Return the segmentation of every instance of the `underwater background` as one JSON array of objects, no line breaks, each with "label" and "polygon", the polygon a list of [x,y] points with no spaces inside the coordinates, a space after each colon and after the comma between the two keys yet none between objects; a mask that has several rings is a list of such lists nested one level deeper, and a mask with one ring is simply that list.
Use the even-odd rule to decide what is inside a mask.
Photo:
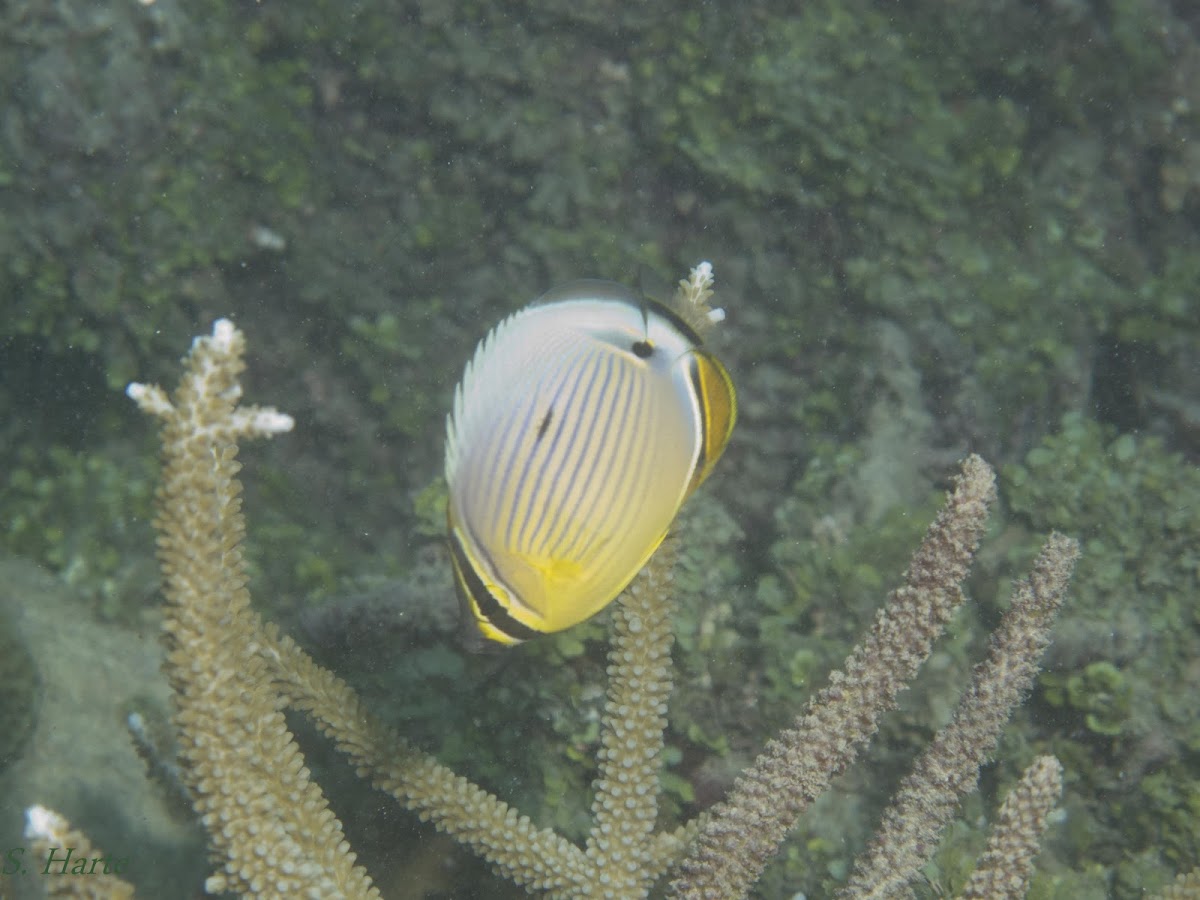
[{"label": "underwater background", "polygon": [[[219,316],[231,316],[248,337],[248,396],[294,415],[295,433],[243,451],[253,595],[259,608],[352,684],[399,731],[545,824],[577,837],[586,822],[603,694],[605,617],[495,656],[464,652],[444,538],[443,432],[454,386],[477,340],[500,318],[568,278],[609,277],[664,299],[693,264],[711,260],[726,320],[712,340],[739,390],[739,423],[724,459],[681,516],[680,611],[663,820],[674,822],[710,805],[838,665],[901,574],[961,457],[977,451],[1000,471],[1000,499],[958,622],[863,759],[805,818],[758,888],[760,898],[831,897],[909,762],[947,718],[1017,578],[1050,528],[1079,537],[1084,551],[1040,679],[939,852],[921,897],[961,887],[998,799],[1035,754],[1054,753],[1065,765],[1065,796],[1046,836],[1031,897],[1134,898],[1200,863],[1200,11],[1184,0],[881,2],[641,4],[606,2],[246,2],[9,0],[0,10],[0,467],[0,855],[19,844],[26,805],[52,804],[106,849],[133,861],[129,876],[147,897],[202,897],[205,844],[171,775],[168,692],[161,676],[152,505],[157,469],[155,431],[123,394],[130,380],[173,382],[180,353]],[[294,727],[361,860],[388,898],[523,897],[388,798],[373,792],[298,718]],[[0,876],[0,895],[37,896],[37,882]]]}]

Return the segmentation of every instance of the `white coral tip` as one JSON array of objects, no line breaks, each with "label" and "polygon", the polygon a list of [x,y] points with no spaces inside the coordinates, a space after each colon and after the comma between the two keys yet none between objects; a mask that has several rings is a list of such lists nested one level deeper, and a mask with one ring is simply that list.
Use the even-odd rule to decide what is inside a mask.
[{"label": "white coral tip", "polygon": [[165,393],[157,385],[153,385],[134,382],[126,386],[126,393],[143,411],[156,416],[167,417],[172,411],[171,404]]},{"label": "white coral tip", "polygon": [[227,351],[230,349],[236,329],[234,325],[229,319],[222,318],[215,321],[213,327],[212,341],[215,347],[220,350]]},{"label": "white coral tip", "polygon": [[35,839],[40,838],[51,841],[58,840],[69,828],[68,824],[62,816],[52,810],[39,805],[33,805],[26,810],[26,823],[25,836],[29,839]]},{"label": "white coral tip", "polygon": [[269,434],[288,432],[294,428],[294,420],[292,416],[278,411],[272,408],[258,410],[253,424],[256,429],[262,433]]}]

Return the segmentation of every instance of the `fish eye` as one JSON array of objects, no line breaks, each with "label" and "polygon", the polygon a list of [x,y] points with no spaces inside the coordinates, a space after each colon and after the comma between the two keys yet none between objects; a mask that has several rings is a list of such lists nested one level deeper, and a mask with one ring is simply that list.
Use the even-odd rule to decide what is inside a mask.
[{"label": "fish eye", "polygon": [[632,344],[632,352],[641,359],[646,359],[653,355],[655,349],[653,343],[648,340],[639,340]]}]

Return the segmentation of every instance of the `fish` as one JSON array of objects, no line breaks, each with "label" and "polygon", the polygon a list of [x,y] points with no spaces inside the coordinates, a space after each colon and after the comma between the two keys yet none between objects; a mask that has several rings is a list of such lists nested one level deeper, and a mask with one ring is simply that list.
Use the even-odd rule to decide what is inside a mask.
[{"label": "fish", "polygon": [[730,440],[737,414],[736,392],[728,371],[682,314],[611,281],[579,280],[557,287],[497,324],[479,343],[458,384],[447,423],[445,469],[450,556],[460,600],[485,638],[508,646],[565,629],[596,615],[625,589],[663,541],[683,502],[708,476]]}]

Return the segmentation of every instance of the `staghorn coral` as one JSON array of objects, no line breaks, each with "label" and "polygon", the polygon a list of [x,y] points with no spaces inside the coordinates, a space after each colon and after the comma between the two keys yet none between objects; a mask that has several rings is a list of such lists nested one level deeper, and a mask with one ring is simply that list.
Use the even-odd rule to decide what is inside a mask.
[{"label": "staghorn coral", "polygon": [[1039,841],[1047,820],[1061,793],[1062,773],[1061,765],[1052,757],[1043,756],[1038,758],[1024,773],[1019,783],[1005,799],[986,850],[962,894],[963,900],[986,900],[990,898],[1023,897],[1028,886]]},{"label": "staghorn coral", "polygon": [[[74,370],[64,372],[65,346],[88,346],[77,339],[76,313],[83,307],[106,315],[102,348],[111,384],[128,377],[132,366],[177,362],[181,320],[208,322],[217,310],[234,310],[241,326],[253,335],[269,335],[282,367],[304,340],[354,316],[372,324],[394,304],[393,285],[405,283],[412,309],[433,310],[428,318],[438,323],[482,315],[483,297],[493,304],[532,282],[579,269],[633,269],[639,245],[656,269],[703,235],[728,235],[738,265],[750,273],[744,293],[777,299],[756,315],[762,325],[738,338],[738,352],[746,355],[745,376],[787,390],[797,377],[806,380],[805,397],[790,405],[765,401],[757,429],[743,434],[762,453],[747,454],[749,467],[794,475],[781,461],[809,458],[814,441],[831,431],[840,436],[859,433],[848,412],[860,407],[846,389],[848,381],[823,374],[861,369],[864,354],[849,346],[863,317],[862,295],[872,296],[871,309],[900,303],[914,285],[951,316],[952,328],[937,330],[942,315],[896,314],[916,343],[914,355],[923,378],[923,395],[938,424],[932,446],[954,445],[965,434],[995,462],[1012,460],[1039,438],[1040,427],[1000,413],[1026,411],[1021,385],[1055,382],[1043,366],[1024,375],[1025,348],[1034,348],[1036,361],[1061,359],[1064,347],[1077,347],[1084,391],[1096,355],[1090,337],[1073,323],[1117,317],[1118,340],[1111,359],[1122,363],[1110,377],[1141,401],[1148,396],[1138,385],[1166,386],[1186,397],[1179,385],[1197,332],[1187,313],[1195,279],[1185,277],[1195,258],[1195,215],[1141,217],[1147,196],[1157,198],[1161,186],[1146,168],[1176,159],[1175,143],[1166,143],[1143,124],[1168,119],[1173,95],[1157,87],[1146,66],[1133,63],[1160,46],[1167,51],[1162,66],[1187,82],[1171,48],[1193,46],[1196,41],[1166,15],[1196,23],[1186,4],[1123,3],[1102,5],[1107,15],[1093,15],[1095,5],[1075,2],[918,4],[893,23],[872,27],[888,10],[863,3],[812,4],[799,11],[777,4],[747,14],[739,4],[704,4],[676,17],[621,8],[617,36],[605,24],[605,13],[618,9],[604,4],[574,13],[580,5],[560,2],[499,7],[420,5],[421,27],[397,27],[387,3],[356,4],[350,16],[336,3],[295,16],[272,4],[208,6],[201,17],[190,4],[117,5],[109,9],[78,3],[46,5],[21,2],[9,5],[14,15],[27,9],[28,32],[14,29],[6,69],[26,122],[35,117],[40,94],[39,85],[70,84],[63,72],[94,91],[59,90],[55,95],[84,104],[80,117],[44,116],[45,125],[10,129],[4,164],[13,260],[34,271],[17,271],[10,293],[14,311],[38,309],[62,334],[51,341],[53,378],[41,378],[37,369],[4,380],[6,392],[39,390],[32,400],[46,422],[52,409],[68,421],[103,407],[94,396],[61,405],[57,398],[65,385],[83,380]],[[756,199],[712,166],[686,160],[677,152],[679,129],[657,128],[658,117],[683,112],[696,122],[681,135],[692,145],[704,137],[719,144],[708,156],[717,162],[747,159],[754,173],[770,179],[793,170],[795,155],[782,152],[778,165],[756,160],[755,149],[774,150],[773,134],[746,118],[757,108],[796,116],[777,145],[795,147],[793,136],[807,128],[852,163],[865,160],[886,176],[910,160],[947,159],[949,185],[958,185],[964,167],[986,178],[980,204],[963,213],[953,206],[953,224],[930,231],[904,226],[903,209],[847,202],[862,179],[837,180],[841,167],[828,170],[821,159],[814,167],[833,197],[797,226],[801,190]],[[356,434],[375,433],[354,423],[381,420],[385,413],[412,422],[413,397],[432,398],[428,379],[413,391],[413,372],[425,368],[438,378],[450,376],[427,364],[428,355],[407,363],[397,379],[405,394],[386,394],[386,377],[399,363],[383,354],[369,355],[355,332],[344,335],[338,353],[363,374],[338,396],[313,391],[316,401],[351,422],[333,435],[306,428],[310,445],[340,448],[329,468],[347,472],[343,459]],[[1167,863],[1195,865],[1195,830],[1182,827],[1196,792],[1180,790],[1173,771],[1143,792],[1141,780],[1125,778],[1128,807],[1110,806],[1091,833],[1099,835],[1120,822],[1121,840],[1086,843],[1076,851],[1091,864],[1111,868],[1145,843],[1130,839],[1137,821],[1139,838],[1163,834],[1180,849]],[[313,170],[312,182],[334,188],[313,198],[313,210],[281,223],[276,203],[261,191],[247,191],[241,148],[278,156],[288,149]],[[1160,278],[1123,280],[1115,297],[1088,290],[1088,267],[1068,251],[1090,231],[1091,220],[1102,223],[1109,237],[1099,257],[1137,246]],[[280,119],[305,117],[311,105],[288,100],[308,82],[309,61],[343,76],[340,106],[322,98],[323,133],[314,154],[308,144],[288,140],[289,129],[263,128],[259,110],[270,105]],[[247,271],[239,250],[246,212],[251,210],[287,233],[291,255],[251,256],[248,271],[268,269],[276,279],[265,290],[294,299],[301,287],[305,305],[263,303],[264,288],[237,278]],[[321,519],[316,516],[272,541],[270,523],[261,521],[252,531],[257,553],[279,567],[262,576],[273,596],[283,581],[282,561],[292,559],[272,549]],[[83,22],[75,32],[44,29],[45,18],[71,9],[134,21],[123,44],[113,41],[114,29]],[[71,496],[59,503],[77,515],[75,526],[101,545],[110,538],[114,522],[107,508],[90,509]],[[87,155],[91,165],[66,163],[58,142],[102,127],[115,135],[109,148]],[[75,479],[58,475],[56,455],[43,453],[44,441],[23,439],[20,432],[6,443],[15,453],[28,446],[46,469],[33,475],[62,489]],[[326,523],[312,544],[344,572],[363,571],[360,561],[335,543],[338,529]],[[1090,744],[1094,755],[1111,759],[1101,774],[1118,773],[1129,759],[1145,758],[1128,742],[1104,740]],[[568,213],[549,217],[529,197],[530,172],[559,176],[538,197],[565,198]],[[1189,706],[1189,692],[1173,678],[1178,655],[1172,655],[1156,692],[1162,705]],[[1138,349],[1151,326],[1181,347],[1173,367]],[[784,482],[739,479],[735,489],[751,497],[737,512],[742,523],[746,507],[769,511],[769,488]],[[593,110],[604,110],[605,141],[592,136],[574,145],[566,132]],[[842,263],[861,258],[883,278],[855,275],[864,290],[843,292]],[[1070,764],[1075,792],[1110,805],[1111,787],[1096,777],[1080,785],[1077,764]],[[760,361],[764,332],[777,336],[795,370]],[[989,402],[989,395],[972,389],[979,360],[990,381],[1020,403]],[[165,114],[128,129],[131,103],[143,104],[153,96]],[[894,105],[864,102],[880,92],[872,83],[881,78],[912,97]],[[280,488],[270,502],[257,506],[279,516],[286,496],[298,509],[306,506],[300,492]],[[126,325],[136,330],[140,352],[118,350],[117,365],[107,365],[109,348],[132,344],[107,338],[125,333]],[[577,65],[602,53],[614,77],[589,83],[589,67]],[[340,386],[327,359],[319,359],[304,378]],[[295,87],[280,91],[280,79],[263,76],[300,60]],[[133,61],[142,65],[151,46],[158,52],[144,79],[121,78]],[[1144,415],[1116,420],[1123,431],[1147,433],[1156,425]],[[438,336],[408,340],[408,347],[436,347],[435,353],[461,346]],[[42,515],[36,505],[33,526],[43,537],[66,517]],[[895,257],[861,252],[881,242],[881,235],[894,239]],[[958,124],[950,142],[938,141],[937,125],[948,120]],[[903,128],[871,129],[871,120],[892,119],[898,110]],[[91,203],[83,207],[67,188],[88,184]],[[350,403],[371,394],[372,405],[352,420]],[[312,474],[289,459],[286,471],[299,483]],[[1027,234],[1012,254],[994,239]],[[761,78],[751,65],[766,75],[779,71],[778,83],[750,90]],[[811,30],[779,26],[780,20],[803,15]],[[465,304],[475,295],[481,302],[446,315],[449,298]],[[288,398],[289,411],[307,418],[298,392]],[[941,177],[922,182],[924,196],[948,182]],[[6,376],[17,371],[11,345],[5,347]],[[404,494],[409,484],[372,492],[388,498]],[[1070,516],[1072,534],[1085,531],[1083,515]],[[591,32],[571,28],[571,21],[590,16]],[[883,161],[863,153],[863,147],[889,149]],[[1139,611],[1160,592],[1151,587],[1142,591]],[[811,669],[816,678],[829,667],[820,653]],[[11,428],[24,422],[14,403],[7,419]],[[799,688],[787,677],[778,692],[785,698]],[[874,561],[876,571],[898,572],[902,565]],[[855,113],[830,125],[830,115],[843,107]],[[1195,130],[1195,100],[1181,129]],[[363,459],[377,458],[360,451],[355,475],[369,471]],[[536,65],[520,66],[513,50],[523,50]],[[113,86],[99,102],[97,75]],[[1183,770],[1189,751],[1181,748],[1172,769]],[[1041,421],[1057,420],[1061,404],[1039,415]],[[112,457],[150,456],[105,447]],[[333,500],[327,508],[362,508],[353,502]],[[1112,519],[1131,535],[1143,534],[1142,528]],[[252,106],[229,92],[254,91]],[[269,376],[271,361],[266,352],[256,364]],[[952,407],[927,401],[963,395]],[[1080,587],[1075,587],[1075,610],[1086,608]],[[446,108],[465,93],[481,99]],[[1012,436],[1011,443],[984,443],[993,435]],[[841,323],[827,328],[833,310],[843,311]],[[1088,560],[1114,559],[1111,553],[1087,553]],[[254,480],[267,484],[268,472],[256,467]],[[767,432],[762,420],[790,426]],[[76,293],[50,303],[63,287]],[[983,310],[1003,302],[998,318]],[[158,370],[142,368],[137,377],[157,376]],[[367,484],[366,477],[348,477],[346,484]],[[409,329],[422,326],[415,316],[403,322]],[[1042,486],[1056,482],[1042,474],[1034,477]],[[156,77],[184,69],[185,78]],[[1005,159],[1016,160],[1017,170],[1005,171]],[[378,535],[381,517],[367,522]],[[1143,653],[1146,660],[1164,661],[1157,653]],[[864,76],[852,77],[859,58]],[[964,410],[975,412],[984,420],[977,424]],[[257,602],[277,602],[264,591]],[[104,419],[113,432],[122,422]],[[37,60],[43,47],[55,55]],[[1167,445],[1180,447],[1176,431]],[[613,236],[612,221],[625,223]],[[128,490],[129,476],[115,480]],[[865,131],[860,143],[846,140]],[[820,217],[837,219],[824,228]],[[551,44],[556,54],[538,53]],[[570,116],[557,115],[569,103]],[[499,284],[486,294],[477,288]]]},{"label": "staghorn coral", "polygon": [[133,888],[119,875],[130,861],[109,856],[92,845],[87,836],[72,827],[69,821],[54,811],[38,805],[27,809],[25,838],[30,842],[29,855],[46,861],[44,875],[53,871],[46,880],[47,897],[68,900],[128,900],[134,896]]},{"label": "staghorn coral", "polygon": [[[238,439],[289,431],[291,419],[271,409],[239,406],[244,338],[227,320],[192,345],[181,386],[170,396],[156,386],[130,385],[130,396],[163,422],[164,469],[157,522],[167,604],[168,671],[177,696],[185,777],[209,833],[219,870],[207,887],[248,896],[378,896],[308,771],[279,711],[282,704],[308,713],[352,761],[361,775],[469,847],[515,883],[558,897],[646,897],[667,871],[678,872],[671,890],[677,897],[743,897],[800,813],[854,757],[922,662],[963,597],[960,586],[979,543],[995,489],[992,471],[978,456],[966,459],[955,488],[869,635],[791,729],[778,737],[706,821],[655,833],[666,700],[671,687],[671,553],[659,553],[618,603],[609,662],[610,677],[591,832],[581,849],[409,745],[370,713],[349,688],[250,610],[240,547],[244,535],[236,457]],[[1075,542],[1053,535],[1000,629],[989,661],[981,666],[956,718],[912,778],[935,804],[948,811],[971,786],[1012,706],[1026,690],[1075,561]],[[944,817],[930,816],[920,837],[906,851],[906,881],[932,852]],[[846,896],[870,896],[879,879],[868,873]],[[878,840],[884,854],[906,843],[884,827]],[[920,772],[941,769],[948,759],[961,773],[954,778],[929,778]]]},{"label": "staghorn coral", "polygon": [[292,418],[272,410],[238,406],[244,338],[227,319],[215,324],[212,336],[195,341],[185,377],[171,399],[158,387],[132,383],[127,391],[143,410],[163,420],[164,463],[156,525],[165,599],[164,626],[168,647],[166,667],[176,698],[176,719],[188,786],[223,868],[206,883],[211,893],[229,889],[245,896],[289,896],[303,890],[311,895],[370,898],[379,896],[342,838],[342,828],[309,774],[283,719],[257,636],[263,628],[250,607],[241,544],[244,533],[236,457],[238,438],[273,435],[292,428]]}]

